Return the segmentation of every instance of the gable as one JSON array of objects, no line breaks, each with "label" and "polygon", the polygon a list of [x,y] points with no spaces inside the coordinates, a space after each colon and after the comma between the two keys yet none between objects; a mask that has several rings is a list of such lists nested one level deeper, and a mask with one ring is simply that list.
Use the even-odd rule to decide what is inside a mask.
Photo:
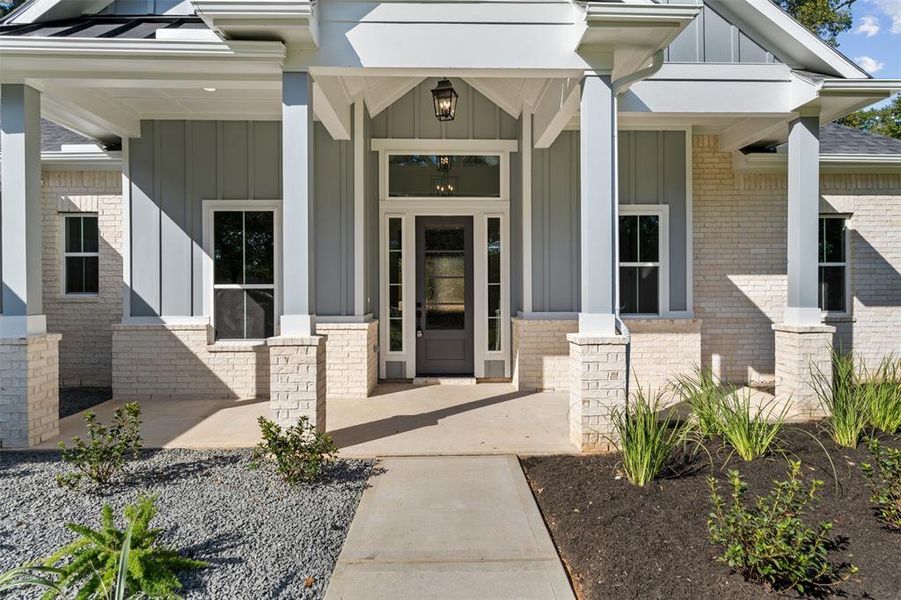
[{"label": "gable", "polygon": [[[666,62],[685,63],[740,63],[771,64],[779,61],[772,52],[756,41],[745,31],[735,25],[705,2],[699,15],[674,41],[666,50],[665,57]],[[665,3],[683,3],[685,0],[661,0]]]}]

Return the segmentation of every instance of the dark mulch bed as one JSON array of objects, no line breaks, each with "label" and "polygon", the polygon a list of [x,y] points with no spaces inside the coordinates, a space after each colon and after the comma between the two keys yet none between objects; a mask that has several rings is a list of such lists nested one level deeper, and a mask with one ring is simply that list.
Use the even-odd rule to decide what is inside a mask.
[{"label": "dark mulch bed", "polygon": [[[679,477],[671,476],[642,489],[618,477],[619,459],[617,455],[536,457],[523,459],[524,470],[555,542],[581,598],[591,600],[627,598],[710,599],[714,600],[794,597],[792,593],[778,594],[731,572],[728,566],[716,560],[721,550],[709,542],[706,521],[710,506],[706,477],[711,471],[710,459],[702,452],[693,469]],[[783,431],[783,448],[802,462],[806,476],[826,480],[821,502],[812,511],[809,519],[825,519],[834,522],[834,534],[845,543],[830,555],[835,563],[851,562],[861,569],[857,575],[829,590],[825,595],[853,598],[901,599],[901,534],[880,526],[868,501],[870,492],[859,466],[869,455],[863,446],[853,451],[836,446],[824,435],[817,435],[834,462],[837,481],[824,450],[807,434],[794,427]],[[739,469],[749,486],[748,498],[766,493],[774,480],[785,479],[787,465],[782,455],[747,463],[733,455],[728,466]],[[730,453],[718,444],[710,444],[715,474],[721,481],[721,490],[726,492],[724,466]],[[901,439],[887,441],[890,445],[901,446]]]},{"label": "dark mulch bed", "polygon": [[60,388],[59,393],[59,418],[63,418],[91,408],[112,398],[112,390],[109,388],[91,387],[79,387],[75,388]]}]

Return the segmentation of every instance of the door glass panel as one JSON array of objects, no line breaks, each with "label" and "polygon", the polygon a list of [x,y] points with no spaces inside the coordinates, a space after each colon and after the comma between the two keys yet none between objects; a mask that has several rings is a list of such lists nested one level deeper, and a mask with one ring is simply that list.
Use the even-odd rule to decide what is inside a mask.
[{"label": "door glass panel", "polygon": [[496,155],[390,155],[388,160],[389,176],[389,197],[472,197],[495,198],[500,197],[500,157]]},{"label": "door glass panel", "polygon": [[436,227],[424,229],[424,277],[425,291],[424,306],[427,329],[460,330],[465,328],[465,299],[466,295],[465,268],[465,230],[460,227]]}]

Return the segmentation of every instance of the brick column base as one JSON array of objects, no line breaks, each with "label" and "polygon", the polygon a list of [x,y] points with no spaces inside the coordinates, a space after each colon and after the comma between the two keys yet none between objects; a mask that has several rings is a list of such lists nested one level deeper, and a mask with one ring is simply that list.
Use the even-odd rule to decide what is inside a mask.
[{"label": "brick column base", "polygon": [[42,334],[18,338],[0,338],[0,428],[0,447],[6,448],[35,446],[59,433],[59,350],[60,334]]},{"label": "brick column base", "polygon": [[813,373],[819,371],[826,376],[831,388],[833,339],[836,329],[830,326],[797,326],[777,323],[773,328],[775,335],[775,360],[776,398],[779,403],[790,403],[787,416],[794,420],[805,420],[825,416],[825,412],[815,392],[813,381]]},{"label": "brick column base", "polygon": [[378,344],[378,320],[373,320],[362,323],[317,323],[316,327],[317,333],[325,335],[328,359],[326,368],[327,394],[329,398],[367,398],[378,381],[378,357],[376,351]]},{"label": "brick column base", "polygon": [[627,365],[626,356],[630,341],[628,334],[605,337],[586,336],[579,334],[568,334],[571,366],[570,411],[570,436],[573,443],[583,451],[609,451],[613,449],[611,440],[614,436],[610,415],[616,406],[624,406],[627,398]]},{"label": "brick column base", "polygon": [[274,337],[268,339],[270,354],[270,408],[272,417],[279,425],[286,426],[295,425],[301,416],[307,416],[320,432],[326,431],[326,345],[325,338],[320,336],[308,337]]}]

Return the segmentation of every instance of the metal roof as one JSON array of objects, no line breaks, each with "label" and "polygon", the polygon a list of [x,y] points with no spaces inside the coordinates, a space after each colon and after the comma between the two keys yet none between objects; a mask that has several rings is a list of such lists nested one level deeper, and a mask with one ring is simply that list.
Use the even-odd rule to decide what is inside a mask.
[{"label": "metal roof", "polygon": [[0,24],[0,36],[57,37],[88,38],[153,39],[158,29],[209,29],[198,16],[153,16],[149,15],[129,16],[87,15],[76,18],[27,24]]}]

